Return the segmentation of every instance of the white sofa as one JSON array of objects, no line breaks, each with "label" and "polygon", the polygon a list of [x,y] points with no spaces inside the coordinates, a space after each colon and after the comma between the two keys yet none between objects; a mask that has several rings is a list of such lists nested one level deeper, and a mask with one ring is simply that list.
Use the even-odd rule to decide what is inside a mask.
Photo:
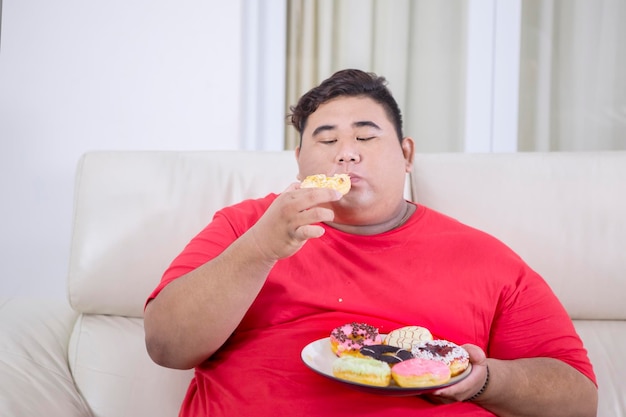
[{"label": "white sofa", "polygon": [[[160,278],[162,272],[189,239],[207,223],[216,209],[244,198],[280,191],[295,179],[296,163],[292,152],[257,153],[245,152],[95,152],[86,154],[79,163],[76,179],[74,224],[67,285],[69,304],[60,301],[0,298],[0,416],[99,417],[146,416],[175,416],[192,372],[164,369],[152,363],[145,352],[142,320],[143,302]],[[422,203],[491,233],[506,242],[544,276],[565,305],[587,347],[599,381],[599,417],[626,417],[626,310],[623,299],[626,292],[626,152],[570,153],[465,154],[417,154],[415,168],[407,184],[407,193]]]}]

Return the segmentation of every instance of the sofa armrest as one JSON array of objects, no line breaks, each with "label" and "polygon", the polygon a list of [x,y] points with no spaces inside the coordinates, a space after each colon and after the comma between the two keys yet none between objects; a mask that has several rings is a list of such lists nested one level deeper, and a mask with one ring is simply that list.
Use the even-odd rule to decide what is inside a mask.
[{"label": "sofa armrest", "polygon": [[588,351],[589,357],[593,365],[597,379],[599,400],[598,417],[626,417],[626,381],[623,376],[626,372],[626,358],[624,354],[624,348],[626,344],[626,320],[574,320],[574,324]]},{"label": "sofa armrest", "polygon": [[0,298],[0,415],[21,417],[30,416],[71,417],[92,415],[76,388],[68,366],[67,355],[70,336],[77,315],[64,301],[21,298]]}]

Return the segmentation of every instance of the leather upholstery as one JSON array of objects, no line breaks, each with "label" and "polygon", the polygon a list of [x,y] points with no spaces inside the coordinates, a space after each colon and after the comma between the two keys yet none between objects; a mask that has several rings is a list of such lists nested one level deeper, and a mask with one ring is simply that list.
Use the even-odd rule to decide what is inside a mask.
[{"label": "leather upholstery", "polygon": [[[144,300],[157,283],[164,269],[190,238],[209,222],[213,213],[222,206],[270,192],[280,192],[295,179],[297,168],[293,152],[200,151],[196,152],[90,152],[80,160],[76,178],[74,223],[68,281],[70,306],[49,301],[12,299],[0,300],[0,415],[20,416],[175,416],[193,371],[178,371],[162,368],[152,363],[145,352],[142,315]],[[541,273],[563,301],[589,351],[600,385],[599,417],[626,417],[626,357],[626,310],[619,301],[626,290],[626,217],[626,152],[580,153],[488,154],[417,154],[414,171],[407,185],[407,196],[415,195],[417,201],[495,235],[509,245]]]}]

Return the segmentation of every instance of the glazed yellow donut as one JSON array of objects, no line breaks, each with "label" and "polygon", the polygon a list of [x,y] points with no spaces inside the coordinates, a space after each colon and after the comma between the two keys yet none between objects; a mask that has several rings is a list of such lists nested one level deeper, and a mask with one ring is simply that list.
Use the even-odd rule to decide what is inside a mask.
[{"label": "glazed yellow donut", "polygon": [[301,188],[331,188],[336,190],[345,195],[350,190],[351,186],[350,177],[346,174],[336,174],[331,177],[329,177],[323,174],[317,174],[306,177],[301,183]]}]

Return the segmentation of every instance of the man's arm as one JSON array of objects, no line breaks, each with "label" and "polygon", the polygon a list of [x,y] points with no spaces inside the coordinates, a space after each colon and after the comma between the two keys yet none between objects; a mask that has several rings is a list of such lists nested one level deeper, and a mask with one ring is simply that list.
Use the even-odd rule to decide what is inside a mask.
[{"label": "man's arm", "polygon": [[489,370],[489,381],[483,393],[476,398],[473,402],[501,417],[541,416],[560,417],[589,417],[596,416],[598,399],[597,388],[591,380],[574,368],[559,360],[551,358],[533,358],[510,360],[487,359],[482,349],[472,345],[463,345],[470,354],[473,370],[469,377],[457,384],[433,393],[445,402],[466,400],[474,395],[484,386],[488,366]]},{"label": "man's arm", "polygon": [[507,361],[491,359],[487,361],[490,371],[490,383],[483,394],[474,401],[499,416],[503,417],[516,416],[587,417],[596,416],[597,410],[597,389],[593,382],[581,373],[569,365],[559,360],[551,358],[532,358]]},{"label": "man's arm", "polygon": [[250,235],[244,235],[234,242],[219,256],[167,285],[146,307],[144,314],[144,322],[147,352],[157,364],[167,367],[179,369],[189,369],[204,361],[218,349],[232,333],[259,292],[272,265],[271,261],[264,260],[260,254],[255,253],[254,238]]},{"label": "man's arm", "polygon": [[144,314],[146,345],[149,354],[154,361],[163,366],[180,369],[188,369],[196,366],[208,358],[223,344],[236,328],[263,286],[268,275],[277,260],[290,256],[299,250],[308,239],[321,236],[325,230],[315,223],[334,220],[334,212],[318,205],[340,199],[342,194],[329,189],[299,189],[295,183],[276,199],[256,224],[234,242],[220,255],[194,270],[168,284],[146,307]]}]

